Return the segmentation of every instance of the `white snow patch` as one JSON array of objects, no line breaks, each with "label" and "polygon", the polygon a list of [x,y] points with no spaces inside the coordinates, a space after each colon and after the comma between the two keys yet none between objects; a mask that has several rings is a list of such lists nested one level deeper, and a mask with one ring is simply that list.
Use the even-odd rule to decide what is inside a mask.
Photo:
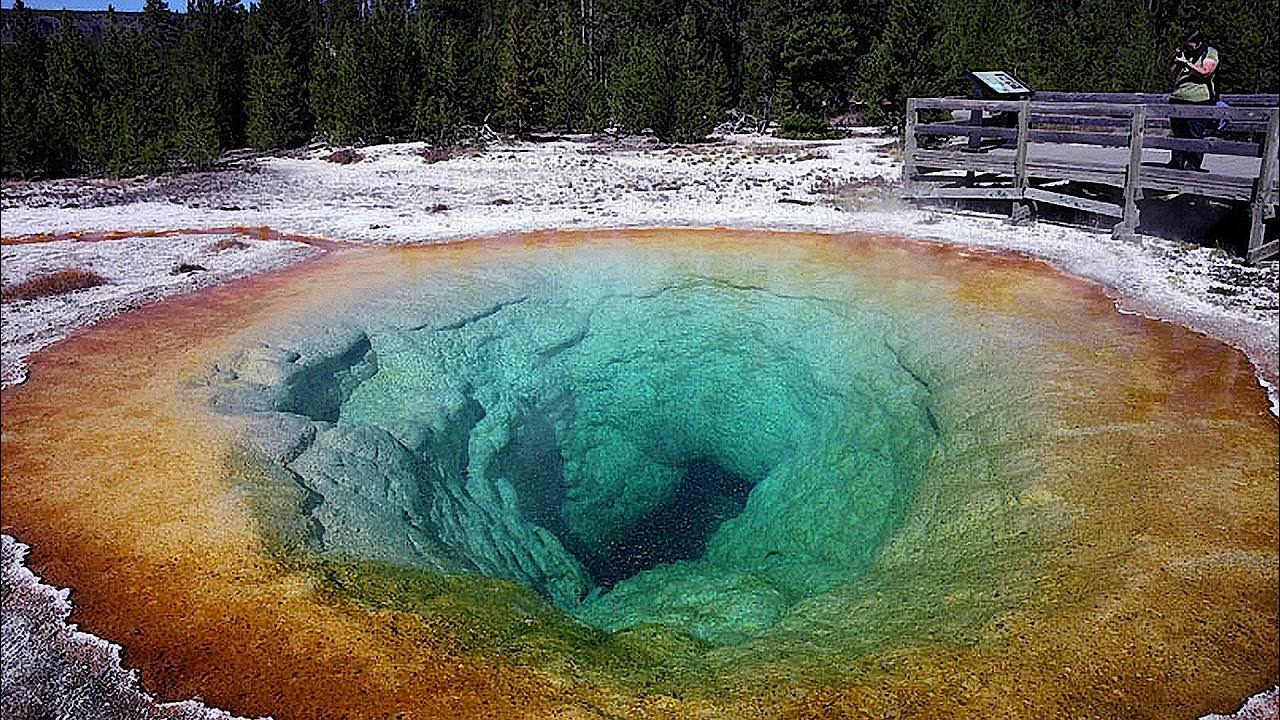
[{"label": "white snow patch", "polygon": [[[0,246],[0,277],[6,287],[37,276],[68,268],[90,270],[108,279],[110,284],[32,300],[10,300],[0,305],[0,382],[5,387],[25,379],[24,359],[32,353],[67,336],[76,329],[94,323],[110,315],[176,294],[189,292],[227,280],[290,264],[319,251],[307,245],[291,241],[255,239],[236,235],[188,234],[162,237],[133,237],[124,239],[89,241],[61,240]],[[213,246],[221,240],[238,240],[244,247],[216,250]],[[184,263],[201,266],[203,271],[174,273],[178,265]]]},{"label": "white snow patch", "polygon": [[1204,716],[1201,720],[1275,720],[1280,714],[1280,687],[1274,687],[1250,698],[1237,712],[1227,715],[1212,714]]},{"label": "white snow patch", "polygon": [[[3,199],[6,235],[100,229],[151,229],[266,225],[290,233],[379,242],[419,243],[550,228],[642,226],[717,226],[824,229],[848,223],[837,209],[778,203],[782,198],[817,201],[813,185],[823,180],[898,176],[901,167],[885,149],[894,139],[864,136],[843,141],[809,142],[737,137],[704,147],[641,147],[570,140],[496,145],[485,151],[427,165],[421,158],[421,142],[361,148],[364,161],[348,165],[328,163],[318,157],[263,159],[248,173],[191,176],[163,181],[147,178],[110,192],[105,203],[85,202],[85,195],[108,193],[98,184],[82,183],[92,193],[78,193],[75,182],[6,184]],[[448,211],[431,212],[435,205],[447,205]]]}]

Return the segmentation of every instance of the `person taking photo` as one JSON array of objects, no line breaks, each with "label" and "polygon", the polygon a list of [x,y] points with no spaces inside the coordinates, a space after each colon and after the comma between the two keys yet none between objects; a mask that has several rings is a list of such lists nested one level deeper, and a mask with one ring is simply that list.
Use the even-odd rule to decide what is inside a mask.
[{"label": "person taking photo", "polygon": [[[1170,103],[1213,106],[1218,98],[1214,82],[1214,76],[1219,63],[1218,51],[1209,45],[1203,33],[1197,30],[1189,34],[1180,46],[1169,68],[1169,77],[1173,87],[1170,94]],[[1210,119],[1171,117],[1170,122],[1173,138],[1203,139],[1212,124]],[[1203,152],[1174,150],[1168,167],[1175,169],[1208,172],[1202,168]]]}]

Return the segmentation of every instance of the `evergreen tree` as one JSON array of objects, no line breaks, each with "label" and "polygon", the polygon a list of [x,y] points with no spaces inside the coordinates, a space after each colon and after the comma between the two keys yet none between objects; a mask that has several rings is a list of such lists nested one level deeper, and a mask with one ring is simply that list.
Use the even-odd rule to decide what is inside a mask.
[{"label": "evergreen tree", "polygon": [[[248,72],[245,40],[246,14],[239,0],[189,0],[177,47],[177,65],[174,69],[175,80],[186,86],[184,91],[206,93],[210,95],[195,104],[212,114],[210,119],[216,131],[220,148],[243,147],[245,139],[246,118],[245,105]],[[206,125],[203,121],[189,125],[193,127]]]},{"label": "evergreen tree", "polygon": [[93,153],[94,169],[116,176],[128,174],[143,165],[144,145],[149,141],[147,122],[147,101],[161,98],[146,98],[145,78],[141,77],[139,65],[143,43],[136,33],[128,32],[119,27],[113,15],[109,22],[108,32],[104,42],[101,83],[93,114],[96,126]]},{"label": "evergreen tree", "polygon": [[538,99],[544,88],[540,85],[541,75],[537,62],[532,28],[520,4],[512,4],[506,18],[499,56],[498,97],[500,104],[495,117],[503,127],[517,135],[523,135],[530,127],[534,118]]},{"label": "evergreen tree", "polygon": [[563,130],[595,130],[600,128],[604,121],[604,88],[592,76],[588,51],[569,13],[563,11],[559,17],[554,66],[548,83],[546,120],[551,126]]},{"label": "evergreen tree", "polygon": [[650,130],[666,140],[693,141],[705,136],[724,109],[737,106],[790,136],[824,134],[828,117],[860,101],[880,123],[899,124],[906,97],[968,92],[964,70],[1007,68],[1040,90],[1167,90],[1164,70],[1183,32],[1203,28],[1222,55],[1218,81],[1222,92],[1276,92],[1280,83],[1277,32],[1280,0],[815,0],[327,0],[261,0],[248,12],[238,0],[189,0],[186,14],[174,15],[161,0],[146,0],[140,34],[113,24],[103,40],[83,38],[68,18],[55,36],[41,40],[30,11],[15,1],[12,43],[0,49],[0,174],[21,176],[156,171],[172,165],[207,167],[228,147],[294,147],[318,131],[337,144],[419,137],[440,145],[459,141],[461,127],[488,123],[518,135],[549,127],[565,131],[595,130],[610,121],[629,131]]},{"label": "evergreen tree", "polygon": [[332,142],[338,142],[336,137],[338,92],[337,70],[339,49],[343,43],[340,33],[331,28],[320,32],[312,49],[308,89],[309,109],[313,118],[316,132],[325,136]]},{"label": "evergreen tree", "polygon": [[[364,27],[362,23],[354,27],[336,40],[337,45],[333,52],[331,69],[322,80],[331,82],[329,97],[332,104],[325,112],[325,124],[323,128],[332,142],[343,144],[357,143],[369,139],[370,119],[374,102],[366,74],[363,49]],[[322,109],[316,108],[318,116]]]},{"label": "evergreen tree", "polygon": [[1070,90],[1079,86],[1075,80],[1090,49],[1083,35],[1076,26],[1079,20],[1073,5],[1052,0],[1039,0],[1032,5],[1032,16],[1035,26],[1041,29],[1030,67],[1021,79],[1030,83],[1033,88],[1044,90]]},{"label": "evergreen tree", "polygon": [[1258,82],[1254,89],[1259,92],[1277,92],[1280,88],[1280,31],[1275,30],[1280,26],[1280,0],[1259,0],[1260,9],[1258,23],[1263,39],[1259,60],[1260,64]]},{"label": "evergreen tree", "polygon": [[1100,92],[1131,92],[1149,89],[1157,79],[1151,59],[1158,55],[1151,39],[1151,32],[1141,0],[1083,0],[1077,11],[1076,32],[1083,41],[1082,55],[1074,62],[1075,72],[1070,79],[1070,87],[1088,87]]},{"label": "evergreen tree", "polygon": [[414,113],[414,135],[436,146],[452,145],[458,141],[458,131],[464,120],[461,88],[463,81],[457,41],[444,23],[425,13],[417,25],[418,55],[421,66],[421,85]]},{"label": "evergreen tree", "polygon": [[45,86],[39,100],[38,115],[48,154],[46,170],[56,176],[86,171],[93,152],[92,110],[95,104],[96,48],[85,40],[69,15],[64,13],[59,34],[49,48],[45,61]]},{"label": "evergreen tree", "polygon": [[706,63],[706,51],[699,45],[696,21],[692,13],[686,12],[679,25],[679,31],[671,41],[666,57],[669,65],[667,72],[670,91],[667,101],[666,121],[657,128],[660,136],[679,142],[695,142],[704,140],[717,122],[717,99],[723,89],[715,73],[708,69],[716,66]]},{"label": "evergreen tree", "polygon": [[251,60],[249,79],[247,138],[252,147],[265,149],[298,146],[310,136],[310,123],[305,101],[305,87],[302,77],[294,70],[288,47],[282,43],[269,43],[266,50],[255,54]]},{"label": "evergreen tree", "polygon": [[172,114],[174,125],[172,133],[173,153],[178,162],[197,168],[208,168],[230,144],[226,139],[235,133],[235,127],[228,127],[243,108],[235,105],[235,96],[226,92],[225,65],[220,49],[214,46],[217,37],[226,33],[222,27],[224,10],[213,0],[199,0],[198,4],[189,2],[185,22],[174,49],[172,69]]},{"label": "evergreen tree", "polygon": [[592,83],[589,58],[575,26],[568,14],[562,12],[558,18],[552,46],[548,50],[553,62],[548,74],[545,98],[544,119],[550,127],[566,130],[585,126],[586,102]]},{"label": "evergreen tree", "polygon": [[39,112],[39,102],[45,84],[44,71],[47,45],[37,32],[31,11],[25,7],[23,0],[14,0],[14,43],[0,47],[0,126],[0,175],[27,177],[43,174],[47,171],[44,145],[46,134]]},{"label": "evergreen tree", "polygon": [[758,0],[752,4],[748,14],[746,36],[744,43],[741,76],[740,105],[745,111],[759,119],[762,129],[769,126],[773,120],[782,88],[783,69],[782,50],[789,25],[789,12],[782,0]]},{"label": "evergreen tree", "polygon": [[[1224,0],[1212,3],[1201,0],[1184,0],[1179,3],[1161,55],[1165,65],[1186,33],[1198,29],[1206,34],[1211,45],[1219,51],[1221,65],[1215,75],[1215,81],[1220,92],[1237,93],[1265,92],[1267,74],[1276,75],[1275,65],[1264,66],[1269,47],[1274,58],[1276,45],[1280,42],[1280,34],[1275,25],[1263,25],[1268,0],[1253,2],[1246,0]],[[1271,92],[1275,92],[1275,86],[1271,84]]]},{"label": "evergreen tree", "polygon": [[327,25],[317,36],[310,65],[311,76],[308,91],[316,131],[333,143],[348,144],[360,142],[367,132],[373,101],[366,73],[364,48],[367,36],[366,20],[360,15],[358,3],[343,1],[329,3],[326,7]]},{"label": "evergreen tree", "polygon": [[956,92],[966,92],[970,89],[964,81],[964,72],[997,69],[1007,70],[1029,82],[1033,79],[1025,75],[1034,65],[1038,26],[1033,20],[1030,0],[950,0],[944,8],[944,22],[942,50],[948,64],[946,76]]},{"label": "evergreen tree", "polygon": [[889,8],[886,28],[860,69],[861,96],[878,103],[872,113],[891,127],[900,127],[904,118],[906,99],[910,97],[928,97],[942,93],[954,80],[947,77],[947,61],[938,48],[943,33],[939,0],[892,0]]},{"label": "evergreen tree", "polygon": [[164,0],[146,0],[144,4],[142,22],[143,34],[148,43],[165,52],[171,50],[176,41],[178,31],[173,16]]},{"label": "evergreen tree", "polygon": [[720,96],[717,103],[723,107],[737,107],[742,97],[744,56],[748,35],[748,26],[751,9],[754,3],[748,0],[695,0],[687,6],[701,17],[706,41],[712,51],[714,63],[710,71],[719,84]]},{"label": "evergreen tree", "polygon": [[636,33],[617,64],[610,86],[610,103],[615,121],[620,127],[634,131],[651,130],[660,133],[666,126],[666,101],[664,94],[666,76],[662,45],[654,34],[643,30]]},{"label": "evergreen tree", "polygon": [[797,11],[792,15],[781,49],[781,59],[787,102],[784,113],[780,118],[780,128],[785,136],[822,136],[826,131],[826,110],[833,105],[850,70],[851,47],[853,39],[842,11],[835,0],[799,0]]},{"label": "evergreen tree", "polygon": [[365,43],[354,55],[363,67],[369,98],[363,105],[363,136],[368,140],[389,140],[407,137],[412,129],[414,110],[417,104],[417,79],[415,71],[419,64],[409,25],[409,10],[407,0],[376,0],[366,24]]},{"label": "evergreen tree", "polygon": [[259,148],[293,147],[306,141],[311,136],[312,124],[306,93],[309,76],[310,47],[311,43],[309,20],[304,4],[299,0],[261,0],[251,14],[249,26],[252,38],[249,65],[249,82],[247,102],[247,138],[250,144]]},{"label": "evergreen tree", "polygon": [[[144,13],[142,34],[130,33],[117,51],[131,54],[131,106],[135,115],[140,138],[136,147],[140,148],[140,156],[132,169],[150,172],[160,171],[169,165],[172,153],[170,143],[173,125],[168,106],[172,88],[170,51],[175,38],[172,23],[172,14],[162,5],[158,8],[152,7],[161,0],[148,0]],[[152,19],[148,25],[149,15]]]}]

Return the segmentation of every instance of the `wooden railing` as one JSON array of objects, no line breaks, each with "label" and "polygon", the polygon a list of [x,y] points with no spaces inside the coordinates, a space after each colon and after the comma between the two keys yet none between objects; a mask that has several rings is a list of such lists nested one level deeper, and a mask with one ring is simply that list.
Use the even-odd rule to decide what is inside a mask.
[{"label": "wooden railing", "polygon": [[[1275,216],[1277,200],[1277,159],[1280,98],[1274,95],[1225,96],[1228,107],[1169,104],[1166,96],[1148,94],[1038,93],[1034,100],[1012,101],[930,98],[908,100],[903,172],[908,196],[916,198],[971,198],[1013,200],[1015,218],[1029,213],[1027,202],[1045,202],[1117,218],[1116,234],[1132,235],[1139,224],[1138,201],[1146,190],[1202,195],[1249,203],[1250,233],[1246,254],[1251,263],[1277,253],[1277,242],[1264,243],[1264,221]],[[1143,149],[1197,152],[1236,160],[1215,161],[1210,172],[1202,173],[1143,163]],[[1168,137],[1171,118],[1226,121],[1225,136],[1200,139]],[[1117,203],[1063,192],[1062,182],[1112,186],[1120,190]],[[1028,152],[1031,145],[1059,147],[1053,157],[1034,157]],[[1129,148],[1129,153],[1100,156],[1087,148]],[[954,176],[953,171],[965,171],[964,178]],[[921,114],[935,116],[922,122]]]}]

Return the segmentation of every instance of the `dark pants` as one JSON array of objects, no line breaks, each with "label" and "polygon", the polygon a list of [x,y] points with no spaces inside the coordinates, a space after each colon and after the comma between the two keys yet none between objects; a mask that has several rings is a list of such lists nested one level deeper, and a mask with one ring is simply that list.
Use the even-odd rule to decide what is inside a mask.
[{"label": "dark pants", "polygon": [[[1216,122],[1212,119],[1185,118],[1171,117],[1170,122],[1173,138],[1203,139]],[[1197,170],[1201,168],[1204,153],[1187,151],[1173,150],[1170,165],[1176,168]],[[1169,103],[1174,104],[1209,106],[1216,105],[1212,100],[1197,102],[1175,99],[1171,99]]]}]

